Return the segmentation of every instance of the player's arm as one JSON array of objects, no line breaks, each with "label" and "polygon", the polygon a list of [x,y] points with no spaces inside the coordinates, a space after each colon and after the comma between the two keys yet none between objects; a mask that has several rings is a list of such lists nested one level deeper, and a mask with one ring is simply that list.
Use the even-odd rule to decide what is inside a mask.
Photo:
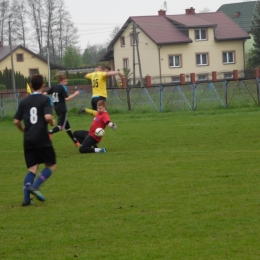
[{"label": "player's arm", "polygon": [[65,98],[66,101],[69,101],[75,97],[80,94],[80,91],[77,91],[75,92],[71,95]]},{"label": "player's arm", "polygon": [[120,77],[124,77],[124,74],[122,72],[118,71],[108,71],[107,73],[106,71],[106,76],[113,76],[118,75]]},{"label": "player's arm", "polygon": [[20,120],[16,119],[14,119],[14,123],[19,130],[23,132],[24,132],[24,127],[21,122]]},{"label": "player's arm", "polygon": [[52,114],[45,114],[44,117],[45,117],[45,121],[51,125],[52,126],[54,126],[56,124],[55,121],[55,120]]},{"label": "player's arm", "polygon": [[107,126],[113,129],[114,130],[116,130],[117,127],[116,124],[110,121],[108,123],[107,121]]}]

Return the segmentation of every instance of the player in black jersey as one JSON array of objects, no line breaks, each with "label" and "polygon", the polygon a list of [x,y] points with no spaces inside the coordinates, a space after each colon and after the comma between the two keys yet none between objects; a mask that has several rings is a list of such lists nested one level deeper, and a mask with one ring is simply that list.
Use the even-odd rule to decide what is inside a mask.
[{"label": "player in black jersey", "polygon": [[[52,126],[56,125],[52,113],[51,99],[49,97],[42,94],[44,86],[44,79],[42,75],[34,75],[31,79],[31,86],[33,93],[20,101],[18,109],[14,117],[14,123],[20,131],[21,130],[24,134],[24,139],[23,143],[25,160],[28,171],[24,180],[24,198],[21,206],[26,206],[34,204],[30,197],[30,193],[33,193],[40,201],[44,201],[45,198],[39,189],[42,183],[48,179],[56,168],[56,157],[54,149],[48,135],[48,123]],[[43,169],[34,183],[34,179],[37,173],[40,163],[45,163],[46,168]]]},{"label": "player in black jersey", "polygon": [[54,108],[56,113],[58,117],[58,125],[51,130],[49,132],[50,136],[53,134],[65,129],[67,133],[74,143],[76,147],[80,145],[78,141],[74,138],[71,130],[69,122],[67,119],[67,110],[66,101],[69,101],[81,93],[79,91],[73,92],[75,93],[69,96],[68,95],[68,91],[66,86],[68,83],[68,79],[67,81],[66,75],[60,75],[59,78],[59,84],[55,86],[50,88],[47,92],[44,92],[44,94],[51,94],[52,96],[52,100],[54,104]]}]

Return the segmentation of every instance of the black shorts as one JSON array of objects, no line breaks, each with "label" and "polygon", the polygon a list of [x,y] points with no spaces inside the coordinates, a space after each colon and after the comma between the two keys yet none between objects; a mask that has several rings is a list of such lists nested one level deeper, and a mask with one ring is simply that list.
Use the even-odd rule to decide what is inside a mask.
[{"label": "black shorts", "polygon": [[97,103],[99,100],[103,100],[106,101],[106,98],[102,96],[94,96],[96,97],[92,97],[91,102],[92,108],[93,110],[97,110]]},{"label": "black shorts", "polygon": [[35,165],[39,164],[44,163],[48,166],[52,166],[52,165],[56,164],[56,155],[53,147],[51,146],[49,147],[47,147],[35,149],[25,149],[24,151],[24,155],[27,168],[29,168]]}]

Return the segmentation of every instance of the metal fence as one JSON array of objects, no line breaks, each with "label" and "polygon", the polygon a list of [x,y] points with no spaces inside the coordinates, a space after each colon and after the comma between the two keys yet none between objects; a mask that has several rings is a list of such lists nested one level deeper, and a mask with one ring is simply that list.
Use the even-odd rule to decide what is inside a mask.
[{"label": "metal fence", "polygon": [[[214,82],[209,82],[192,84],[178,85],[160,85],[149,87],[108,88],[108,93],[107,104],[109,112],[116,111],[151,111],[164,112],[190,110],[205,110],[212,109],[255,106],[259,104],[260,99],[259,95],[260,91],[260,83],[259,79],[248,79],[250,80],[245,80]],[[0,109],[1,117],[9,116],[13,116],[18,106],[20,100],[26,96],[26,93],[22,92],[15,93],[4,93],[0,94]],[[91,97],[91,92],[83,91],[83,93],[67,103],[68,109],[77,109],[81,106],[91,107],[90,103]]]}]

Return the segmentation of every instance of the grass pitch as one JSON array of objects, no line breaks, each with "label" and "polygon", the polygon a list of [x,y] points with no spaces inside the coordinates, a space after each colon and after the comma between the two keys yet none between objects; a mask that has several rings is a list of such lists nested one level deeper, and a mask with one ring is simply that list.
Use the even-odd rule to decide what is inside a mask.
[{"label": "grass pitch", "polygon": [[[62,259],[104,259],[119,260],[145,259],[218,260],[259,259],[260,208],[259,193],[260,186],[259,175],[259,134],[260,124],[258,108],[236,109],[197,112],[157,113],[111,113],[111,118],[118,126],[118,130],[107,129],[105,136],[99,146],[107,148],[107,154],[80,154],[64,131],[53,135],[53,141],[58,161],[57,168],[52,177],[41,188],[48,201],[43,203],[35,200],[35,206],[21,207],[23,181],[26,171],[22,148],[22,135],[14,126],[11,120],[0,121],[1,126],[0,223],[0,259]],[[91,116],[70,114],[69,119],[73,130],[88,129],[91,122]]]}]

